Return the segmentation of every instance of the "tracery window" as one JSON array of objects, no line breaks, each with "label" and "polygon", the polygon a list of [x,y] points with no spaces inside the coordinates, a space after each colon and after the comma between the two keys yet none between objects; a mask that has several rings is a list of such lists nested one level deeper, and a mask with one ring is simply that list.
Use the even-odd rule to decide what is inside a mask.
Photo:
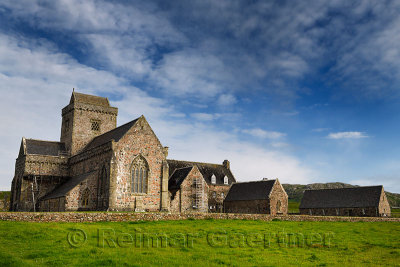
[{"label": "tracery window", "polygon": [[131,192],[134,193],[147,193],[148,177],[148,171],[149,173],[148,165],[145,159],[141,156],[140,156],[136,158],[132,164],[131,175]]}]

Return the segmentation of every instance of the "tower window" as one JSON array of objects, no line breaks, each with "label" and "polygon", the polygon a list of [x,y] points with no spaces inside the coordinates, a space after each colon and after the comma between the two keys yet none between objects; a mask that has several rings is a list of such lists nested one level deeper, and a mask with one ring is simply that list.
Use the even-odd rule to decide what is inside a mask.
[{"label": "tower window", "polygon": [[227,185],[228,185],[228,178],[226,175],[224,178],[224,184]]},{"label": "tower window", "polygon": [[101,125],[100,121],[96,120],[92,120],[91,123],[91,130],[96,132],[100,131],[100,123]]}]

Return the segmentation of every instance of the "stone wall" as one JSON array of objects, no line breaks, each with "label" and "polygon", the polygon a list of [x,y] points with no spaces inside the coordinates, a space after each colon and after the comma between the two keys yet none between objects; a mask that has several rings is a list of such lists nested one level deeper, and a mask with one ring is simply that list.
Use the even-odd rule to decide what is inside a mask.
[{"label": "stone wall", "polygon": [[387,198],[383,188],[382,187],[382,192],[380,197],[379,208],[378,206],[378,211],[381,217],[382,216],[391,216],[391,210],[390,205]]},{"label": "stone wall", "polygon": [[214,185],[210,184],[209,186],[208,203],[209,208],[209,212],[223,212],[223,202],[229,191],[230,187],[230,185]]},{"label": "stone wall", "polygon": [[[74,155],[78,152],[95,137],[116,128],[117,122],[117,117],[118,109],[114,107],[109,107],[80,103],[71,103],[62,109],[62,116],[63,118],[61,130],[61,142],[65,142],[67,148],[72,155]],[[100,123],[100,127],[98,131],[94,131],[91,129],[92,121],[96,121]],[[65,127],[68,119],[69,128]]]},{"label": "stone wall", "polygon": [[269,213],[272,215],[282,214],[284,215],[288,213],[288,197],[284,189],[280,183],[278,179],[277,179],[271,191],[269,199]]},{"label": "stone wall", "polygon": [[[113,156],[112,148],[112,144],[104,144],[103,146],[97,147],[78,155],[74,156],[70,161],[71,165],[70,170],[72,176],[84,175],[87,174],[87,178],[74,188],[66,195],[65,202],[65,210],[69,211],[84,210],[97,210],[98,208],[98,190],[98,180],[103,170],[106,170],[107,179],[107,183],[109,186],[110,174],[110,163]],[[83,206],[83,194],[87,188],[89,191],[89,201],[87,206]]]},{"label": "stone wall", "polygon": [[320,208],[304,209],[300,209],[300,214],[307,215],[328,216],[357,216],[362,217],[366,216],[370,217],[379,216],[383,216],[381,215],[376,207],[368,207],[364,208]]},{"label": "stone wall", "polygon": [[36,155],[26,155],[25,157],[24,176],[30,175],[45,176],[57,176],[64,177],[69,175],[68,170],[68,158],[64,156],[58,156]]},{"label": "stone wall", "polygon": [[244,200],[240,201],[225,201],[224,204],[224,212],[229,213],[233,213],[254,214],[270,214],[269,201],[267,200]]},{"label": "stone wall", "polygon": [[247,220],[254,220],[269,221],[273,220],[292,221],[330,221],[335,222],[339,221],[348,222],[400,222],[400,218],[370,217],[350,217],[328,216],[287,215],[275,216],[260,214],[235,214],[213,213],[181,213],[175,214],[158,212],[156,213],[131,213],[127,212],[123,213],[93,212],[89,213],[81,212],[60,212],[56,213],[40,212],[0,212],[0,220],[7,221],[18,221],[41,222],[102,222],[106,221],[110,222],[139,221],[181,220],[194,219],[224,219]]},{"label": "stone wall", "polygon": [[[146,211],[158,211],[161,209],[162,179],[162,169],[163,163],[166,159],[163,147],[144,117],[141,117],[135,124],[115,145],[115,174],[111,178],[111,184],[115,186],[110,193],[113,200],[113,206],[109,206],[111,210],[126,211],[138,209],[143,209]],[[133,160],[139,156],[145,159],[148,166],[148,181],[146,193],[132,193],[131,186],[132,175],[131,173]]]}]

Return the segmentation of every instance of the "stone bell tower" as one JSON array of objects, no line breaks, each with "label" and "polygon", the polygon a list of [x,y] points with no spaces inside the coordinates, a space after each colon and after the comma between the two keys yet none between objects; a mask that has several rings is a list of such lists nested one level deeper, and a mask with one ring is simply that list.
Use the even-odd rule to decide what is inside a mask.
[{"label": "stone bell tower", "polygon": [[67,151],[72,155],[76,154],[83,148],[95,137],[116,128],[118,109],[114,107],[111,107],[107,98],[79,93],[73,91],[69,104],[62,109],[62,119],[61,136],[60,141],[64,143]]}]

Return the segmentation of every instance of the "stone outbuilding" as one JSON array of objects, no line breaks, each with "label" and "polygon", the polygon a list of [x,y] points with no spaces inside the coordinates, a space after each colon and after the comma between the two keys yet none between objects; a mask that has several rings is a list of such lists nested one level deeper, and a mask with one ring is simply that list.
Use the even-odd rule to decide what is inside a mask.
[{"label": "stone outbuilding", "polygon": [[171,160],[167,159],[170,174],[169,183],[169,189],[171,196],[171,212],[193,212],[197,211],[204,212],[223,212],[223,202],[232,184],[236,181],[230,169],[230,163],[227,159],[221,164],[216,164],[197,162]]},{"label": "stone outbuilding", "polygon": [[301,214],[308,215],[335,216],[369,216],[373,217],[384,216],[390,216],[391,214],[390,206],[385,193],[383,186],[378,186],[357,187],[351,188],[328,189],[312,190],[306,190],[299,207]]},{"label": "stone outbuilding", "polygon": [[269,180],[263,179],[262,181],[258,181],[235,183],[231,186],[227,196],[224,201],[224,211],[227,213],[238,213],[257,214],[286,215],[288,212],[288,196],[278,179],[274,180]]}]

